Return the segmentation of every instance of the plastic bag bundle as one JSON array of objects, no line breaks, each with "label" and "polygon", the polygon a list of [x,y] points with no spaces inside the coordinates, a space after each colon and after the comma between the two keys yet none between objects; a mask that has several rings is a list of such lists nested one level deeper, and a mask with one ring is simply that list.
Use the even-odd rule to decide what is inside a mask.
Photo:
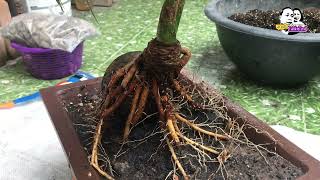
[{"label": "plastic bag bundle", "polygon": [[27,13],[14,17],[8,26],[5,27],[0,30],[1,35],[17,43],[22,44],[29,47],[36,48],[43,48],[60,49],[66,51],[71,52],[82,42],[86,39],[90,37],[95,36],[99,34],[95,27],[87,21],[77,18],[73,17],[53,15],[45,14],[31,13]]}]

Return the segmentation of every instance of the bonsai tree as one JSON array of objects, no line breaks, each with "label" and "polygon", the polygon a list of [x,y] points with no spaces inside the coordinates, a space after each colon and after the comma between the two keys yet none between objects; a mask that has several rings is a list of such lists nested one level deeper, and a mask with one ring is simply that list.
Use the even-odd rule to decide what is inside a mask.
[{"label": "bonsai tree", "polygon": [[[206,152],[218,155],[224,154],[224,157],[229,156],[226,150],[219,152],[212,147],[206,146],[199,143],[186,136],[182,133],[178,123],[186,125],[195,131],[209,136],[213,139],[223,140],[228,140],[231,136],[221,131],[214,131],[206,130],[187,119],[181,114],[172,100],[174,97],[169,93],[173,91],[185,100],[192,109],[198,111],[205,111],[209,108],[204,104],[210,101],[210,98],[202,98],[203,103],[197,103],[178,79],[180,72],[190,59],[191,53],[189,49],[181,46],[176,37],[181,16],[184,8],[185,0],[165,0],[162,8],[156,37],[150,41],[142,53],[131,58],[129,63],[113,71],[111,77],[108,69],[102,80],[101,94],[102,102],[98,110],[97,117],[99,121],[95,132],[92,149],[91,158],[91,165],[102,175],[109,179],[113,179],[113,177],[103,170],[100,166],[98,159],[100,145],[103,132],[107,125],[109,118],[123,103],[127,99],[132,95],[132,101],[125,127],[123,130],[123,142],[127,141],[131,128],[139,122],[144,111],[145,107],[148,102],[154,101],[156,105],[159,116],[159,124],[167,135],[165,139],[173,159],[184,179],[188,179],[189,177],[183,166],[179,161],[175,152],[175,146],[184,143],[190,144]],[[220,158],[224,161],[226,158]]]},{"label": "bonsai tree", "polygon": [[[106,151],[108,144],[104,142],[108,133],[114,136],[114,123],[121,129],[121,144],[130,143],[131,135],[138,131],[143,136],[150,137],[137,130],[143,130],[138,128],[134,131],[144,119],[144,111],[158,116],[154,124],[163,136],[160,145],[164,142],[173,162],[173,178],[180,177],[184,179],[190,179],[192,173],[186,162],[192,159],[205,170],[210,179],[215,173],[207,173],[207,168],[211,170],[212,166],[206,166],[210,163],[219,163],[212,169],[220,170],[223,178],[228,174],[223,172],[225,162],[231,157],[232,153],[238,146],[243,145],[256,150],[268,164],[266,158],[260,150],[270,153],[265,147],[250,142],[243,131],[246,124],[240,126],[235,120],[230,118],[225,111],[222,97],[217,93],[209,94],[206,89],[199,84],[195,84],[180,74],[183,67],[187,64],[191,57],[191,53],[188,48],[182,47],[176,36],[184,6],[186,0],[164,0],[160,16],[156,37],[150,41],[145,49],[141,52],[132,52],[122,55],[113,61],[106,70],[101,83],[101,90],[97,107],[93,118],[90,110],[90,116],[78,125],[89,127],[89,131],[84,130],[91,135],[86,141],[90,141],[85,148],[88,153],[90,164],[103,176],[108,179],[115,178],[108,155]],[[122,121],[111,121],[115,114],[123,114],[123,108],[127,109],[128,113]],[[190,156],[183,157],[186,151]],[[175,173],[177,168],[180,173]],[[250,128],[256,129],[249,125]],[[188,148],[185,152],[184,148]]]},{"label": "bonsai tree", "polygon": [[[189,49],[181,46],[180,42],[177,39],[177,33],[185,2],[185,0],[165,0],[160,15],[156,37],[150,41],[145,49],[141,52],[133,52],[125,54],[115,59],[107,69],[102,80],[100,97],[101,101],[96,113],[93,138],[90,159],[90,163],[100,174],[108,179],[114,179],[112,172],[106,172],[102,166],[106,167],[108,164],[102,164],[100,158],[107,156],[104,150],[102,151],[103,146],[101,142],[105,130],[109,128],[111,116],[116,113],[120,107],[126,106],[125,101],[131,102],[130,107],[124,107],[130,110],[123,129],[122,142],[124,144],[128,141],[131,131],[141,120],[147,104],[153,104],[157,107],[148,110],[158,114],[158,125],[163,133],[164,140],[171,154],[175,166],[178,168],[181,175],[185,180],[190,178],[180,160],[176,150],[185,145],[191,146],[198,155],[209,158],[209,162],[217,162],[220,164],[218,170],[231,155],[232,149],[240,143],[249,144],[248,140],[242,142],[239,138],[243,133],[242,128],[233,120],[226,115],[223,105],[223,98],[217,94],[213,96],[203,91],[196,85],[191,82],[183,82],[179,75],[183,67],[187,64],[191,57],[191,53]],[[188,118],[191,117],[193,112],[203,114],[207,119],[198,124]],[[217,119],[211,120],[208,116],[212,111],[215,115]],[[60,0],[56,1],[62,7]],[[196,132],[199,137],[194,137]],[[126,64],[123,65],[123,57]],[[183,109],[189,111],[187,114]]]}]

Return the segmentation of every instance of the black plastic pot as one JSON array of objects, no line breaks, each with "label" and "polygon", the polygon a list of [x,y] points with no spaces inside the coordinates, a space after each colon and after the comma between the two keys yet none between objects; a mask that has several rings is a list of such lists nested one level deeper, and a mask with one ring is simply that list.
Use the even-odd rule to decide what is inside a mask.
[{"label": "black plastic pot", "polygon": [[227,18],[235,13],[244,12],[254,9],[269,10],[273,9],[280,10],[285,7],[298,8],[303,9],[309,7],[315,7],[320,8],[320,1],[318,0],[229,0],[211,0],[205,9],[205,13],[208,18],[215,22],[219,39],[224,50],[230,59],[235,63],[239,70],[245,74],[249,78],[265,84],[280,86],[292,86],[308,82],[308,80],[312,79],[315,75],[320,74],[320,34],[310,33],[301,33],[294,35],[287,35],[279,31],[255,27],[239,23]]}]

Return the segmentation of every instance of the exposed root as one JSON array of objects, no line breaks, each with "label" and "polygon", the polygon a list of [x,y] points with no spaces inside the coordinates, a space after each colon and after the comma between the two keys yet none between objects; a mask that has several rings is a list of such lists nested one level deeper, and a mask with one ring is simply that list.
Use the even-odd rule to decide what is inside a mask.
[{"label": "exposed root", "polygon": [[175,90],[177,91],[185,98],[190,102],[193,103],[193,100],[191,96],[181,87],[179,82],[175,79],[172,80]]},{"label": "exposed root", "polygon": [[[141,117],[145,107],[149,93],[149,89],[147,86],[141,87],[143,86],[138,86],[135,92],[130,111],[130,113],[126,122],[125,128],[124,131],[123,140],[124,142],[127,141],[130,131],[131,126],[134,126],[138,121]],[[139,104],[138,105],[139,98],[140,100]]]},{"label": "exposed root", "polygon": [[212,136],[218,139],[223,140],[228,140],[230,137],[227,135],[223,135],[215,133],[214,133],[210,131],[205,130],[192,123],[186,119],[182,117],[177,113],[175,113],[175,117],[182,122],[193,128],[195,130],[199,132],[207,135]]},{"label": "exposed root", "polygon": [[184,47],[181,48],[181,52],[183,55],[181,58],[180,63],[181,67],[184,67],[189,61],[191,57],[191,52],[188,48]]},{"label": "exposed root", "polygon": [[130,113],[126,122],[125,128],[124,130],[123,141],[127,141],[128,136],[130,131],[131,123],[137,108],[137,104],[142,90],[142,87],[140,86],[138,86],[135,91],[135,92],[132,102],[131,106]]},{"label": "exposed root", "polygon": [[137,70],[137,66],[135,64],[131,66],[128,72],[124,78],[123,79],[121,83],[121,86],[124,88],[126,88],[128,83],[131,81]]},{"label": "exposed root", "polygon": [[166,142],[168,146],[171,153],[173,159],[178,168],[183,176],[185,180],[188,180],[189,178],[189,177],[186,173],[183,167],[178,159],[178,158],[175,152],[173,147],[170,142],[168,138],[166,138]]},{"label": "exposed root", "polygon": [[114,178],[108,174],[103,170],[100,168],[98,164],[92,163],[94,164],[91,164],[101,175],[105,177],[109,180],[114,180]]},{"label": "exposed root", "polygon": [[99,114],[100,118],[102,114],[104,109],[105,110],[108,106],[109,106],[113,97],[117,97],[123,90],[124,89],[120,86],[117,87],[117,88],[107,95],[108,96],[104,99],[102,104],[99,110],[101,111],[99,113],[100,115]]},{"label": "exposed root", "polygon": [[153,97],[155,98],[155,102],[159,113],[159,118],[160,124],[161,122],[163,127],[164,125],[164,112],[161,101],[161,96],[160,96],[158,84],[156,80],[154,78],[152,81],[152,89]]},{"label": "exposed root", "polygon": [[195,102],[194,101],[193,99],[186,90],[185,88],[181,87],[181,86],[178,80],[174,79],[170,80],[172,81],[173,87],[179,94],[181,94],[182,97],[186,99],[189,104],[195,109],[199,109],[203,110],[206,109],[202,105]]},{"label": "exposed root", "polygon": [[172,138],[177,144],[180,143],[179,137],[178,136],[174,127],[174,125],[173,121],[176,121],[175,117],[172,115],[168,118],[167,123],[167,128]]},{"label": "exposed root", "polygon": [[137,84],[137,82],[135,81],[130,85],[129,89],[122,94],[116,98],[115,103],[110,106],[109,108],[102,110],[102,112],[100,116],[101,119],[105,119],[107,117],[113,112],[122,104],[125,99],[134,89]]},{"label": "exposed root", "polygon": [[[110,80],[107,86],[106,93],[110,92],[114,87],[119,80],[126,75],[126,73],[132,69],[132,71],[134,71],[138,68],[136,67],[137,59],[137,58],[135,58],[123,67],[119,69],[112,75]],[[132,72],[130,73],[133,75],[128,74],[130,75],[122,80],[127,79],[127,83],[133,78],[131,77],[135,74]],[[124,85],[123,87],[125,87]]]},{"label": "exposed root", "polygon": [[188,143],[188,144],[197,146],[197,147],[209,152],[213,153],[214,154],[219,155],[220,153],[212,148],[202,145],[201,144],[194,141],[179,133],[178,134],[179,138],[180,137]]},{"label": "exposed root", "polygon": [[174,129],[176,130],[177,134],[182,134],[179,127],[178,126],[176,119],[174,122],[173,120]]},{"label": "exposed root", "polygon": [[142,114],[145,108],[146,102],[147,104],[147,100],[149,93],[149,88],[146,86],[144,86],[143,89],[142,93],[141,93],[139,105],[138,104],[137,110],[131,122],[134,126],[136,124],[141,117]]},{"label": "exposed root", "polygon": [[[232,120],[225,114],[223,102],[220,96],[211,97],[199,88],[195,86],[186,86],[180,79],[174,79],[175,75],[174,70],[178,70],[187,64],[191,56],[190,50],[186,48],[181,48],[177,44],[178,50],[174,47],[165,47],[165,50],[159,50],[155,51],[151,48],[158,48],[157,46],[146,48],[145,54],[127,64],[118,70],[112,75],[106,88],[105,97],[101,103],[98,121],[96,128],[93,138],[91,157],[90,161],[92,166],[103,176],[109,179],[113,179],[112,169],[110,162],[105,160],[99,153],[103,153],[98,147],[102,148],[101,141],[105,121],[117,110],[127,97],[133,96],[129,113],[125,125],[123,136],[123,142],[120,149],[114,158],[118,158],[131,149],[122,150],[127,143],[138,143],[136,147],[145,142],[151,137],[160,133],[165,134],[157,151],[165,140],[170,151],[174,165],[173,169],[166,178],[172,175],[173,178],[179,178],[176,174],[176,167],[178,169],[185,180],[190,179],[182,163],[188,163],[197,171],[192,175],[200,173],[202,167],[206,172],[209,167],[207,163],[219,163],[219,169],[224,168],[224,164],[231,156],[234,147],[240,144],[246,143],[252,145],[249,140],[245,141],[239,140],[240,136],[246,138],[241,127]],[[152,132],[143,139],[128,141],[128,137],[132,129],[145,120],[141,118],[145,110],[146,105],[149,99],[154,99],[157,110],[154,114],[159,113],[159,125],[160,132]],[[157,70],[151,78],[153,67],[162,63],[167,58],[172,58],[164,62],[164,66]],[[179,149],[186,147],[190,148],[192,153],[181,155]],[[198,123],[197,114],[201,114],[204,118]],[[212,120],[208,112],[216,114],[216,118]],[[164,72],[164,70],[170,71],[170,73],[163,75],[157,72]],[[167,52],[174,52],[174,56],[167,56]],[[189,111],[191,116],[185,116],[185,110]],[[112,173],[110,176],[104,169],[108,169]],[[191,162],[190,157],[197,159]],[[141,59],[141,63],[138,63],[137,59]],[[105,164],[99,166],[99,162]],[[158,54],[161,58],[157,60]],[[189,118],[196,119],[191,121]],[[174,58],[174,61],[168,61]]]},{"label": "exposed root", "polygon": [[[109,107],[109,104],[111,104],[112,95],[119,94],[122,88],[121,86],[118,86],[115,91],[114,91],[108,95],[102,106],[103,107],[108,107],[105,109],[101,109],[101,113],[99,115],[100,122],[97,126],[94,138],[91,156],[91,160],[90,164],[102,175],[108,179],[113,179],[113,177],[111,176],[103,170],[101,168],[99,165],[98,158],[98,149],[100,142],[101,144],[101,139],[103,128],[104,120],[110,116],[123,102],[126,98],[134,89],[137,85],[137,81],[133,81],[130,85],[128,89],[122,94],[115,98],[115,102],[111,105]],[[108,84],[111,86],[107,89],[111,90],[110,87],[114,85],[123,75],[124,67],[121,71],[117,71],[110,81],[112,80],[114,81]]]},{"label": "exposed root", "polygon": [[224,149],[219,155],[217,158],[220,164],[224,164],[224,161],[225,163],[227,159],[230,158],[231,155],[227,149]]},{"label": "exposed root", "polygon": [[91,155],[91,160],[90,164],[102,175],[108,179],[111,180],[115,179],[114,178],[108,174],[103,170],[100,167],[98,161],[98,147],[100,143],[101,139],[102,133],[103,120],[101,120],[97,127],[97,130],[94,137],[94,142]]},{"label": "exposed root", "polygon": [[123,77],[126,73],[125,67],[118,69],[112,76],[107,86],[109,88],[105,89],[109,92],[113,89],[115,85],[119,80],[119,79]]}]

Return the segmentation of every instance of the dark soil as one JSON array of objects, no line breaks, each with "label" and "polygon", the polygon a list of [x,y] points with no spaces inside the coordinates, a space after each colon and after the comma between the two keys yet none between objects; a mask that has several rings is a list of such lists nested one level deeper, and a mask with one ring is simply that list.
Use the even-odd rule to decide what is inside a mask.
[{"label": "dark soil", "polygon": [[[276,30],[276,24],[277,24],[281,23],[279,19],[281,11],[277,10],[273,10],[263,11],[261,10],[255,9],[249,11],[245,13],[238,13],[230,16],[229,19],[238,22],[248,25],[258,27],[269,29],[273,29]],[[309,9],[304,9],[302,13],[304,18],[303,23],[308,26],[310,34],[311,33],[319,33],[320,31],[320,9],[318,8],[307,8]]]},{"label": "dark soil", "polygon": [[[153,116],[142,123],[133,130],[130,135],[130,141],[134,141],[123,146],[121,151],[122,155],[119,156],[120,143],[122,136],[121,130],[127,117],[128,111],[128,106],[131,102],[127,102],[108,122],[111,124],[105,132],[102,140],[104,149],[108,155],[112,166],[115,171],[114,176],[118,179],[141,179],[145,180],[154,179],[166,179],[167,175],[174,169],[171,160],[171,155],[163,139],[163,135],[157,127],[159,128],[157,115]],[[192,175],[192,179],[224,179],[223,176],[227,179],[232,179],[237,180],[241,179],[245,180],[250,179],[294,179],[304,173],[299,169],[286,160],[277,155],[261,150],[269,165],[255,148],[250,147],[246,145],[241,145],[233,151],[232,156],[228,159],[223,168],[227,173],[218,169],[220,164],[216,162],[207,162],[205,166],[201,167],[198,160],[193,156],[197,155],[190,146],[176,147],[177,152],[180,157],[186,156],[180,160],[188,174]],[[96,122],[94,117],[99,99],[97,95],[98,89],[94,92],[88,93],[87,87],[83,86],[77,96],[71,98],[65,95],[63,102],[83,145],[89,156],[91,153],[92,138]],[[206,119],[202,113],[193,112],[193,116],[189,115],[190,119],[195,116],[200,117],[196,124]],[[208,114],[210,118],[214,119],[219,122],[219,118],[215,119],[216,114]],[[152,109],[154,104],[149,104],[148,109]],[[143,139],[151,134],[155,134],[145,139]],[[167,177],[172,180],[172,175]],[[209,140],[203,139],[210,144]],[[71,102],[65,99],[71,99]],[[181,109],[186,114],[188,113]]]}]

